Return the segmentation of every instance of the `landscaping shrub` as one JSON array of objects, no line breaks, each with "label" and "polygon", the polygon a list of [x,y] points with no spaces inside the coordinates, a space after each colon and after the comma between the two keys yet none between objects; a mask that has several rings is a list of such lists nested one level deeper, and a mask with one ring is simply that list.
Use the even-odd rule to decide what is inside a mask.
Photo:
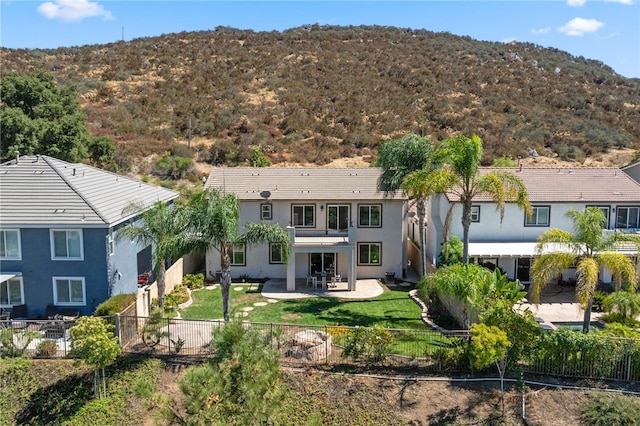
[{"label": "landscaping shrub", "polygon": [[640,418],[640,402],[637,397],[622,395],[612,395],[602,394],[591,399],[582,407],[581,418],[585,425],[590,426],[608,426],[612,425],[621,426],[628,426],[637,425]]},{"label": "landscaping shrub", "polygon": [[188,274],[183,277],[182,284],[191,290],[198,289],[204,287],[204,274],[200,273],[196,274]]},{"label": "landscaping shrub", "polygon": [[136,301],[136,294],[132,293],[128,294],[119,294],[111,297],[100,304],[99,304],[94,313],[95,316],[109,316],[114,315],[121,312]]},{"label": "landscaping shrub", "polygon": [[57,343],[51,340],[41,340],[38,344],[36,348],[36,357],[48,358],[56,355],[57,349]]},{"label": "landscaping shrub", "polygon": [[353,329],[343,337],[344,347],[341,357],[352,357],[354,361],[363,360],[367,362],[379,363],[384,361],[390,352],[391,346],[394,338],[391,332],[379,326],[374,326],[373,328],[357,327]]}]

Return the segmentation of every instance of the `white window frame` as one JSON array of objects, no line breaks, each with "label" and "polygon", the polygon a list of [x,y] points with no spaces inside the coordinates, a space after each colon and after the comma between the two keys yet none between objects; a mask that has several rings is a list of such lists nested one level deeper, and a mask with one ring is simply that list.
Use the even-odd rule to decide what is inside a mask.
[{"label": "white window frame", "polygon": [[[80,260],[80,261],[84,260],[84,254],[83,233],[82,229],[50,229],[50,236],[51,258],[53,260],[66,260],[73,261]],[[79,249],[80,253],[79,257],[60,256],[56,256],[55,251],[55,245],[54,234],[57,232],[66,232],[67,250],[68,252],[68,238],[70,232],[77,232],[80,238],[79,239],[80,247]]]},{"label": "white window frame", "polygon": [[[0,232],[0,239],[2,239],[2,243],[5,248],[5,253],[0,253],[0,259],[5,260],[21,260],[21,237],[19,229],[2,229]],[[17,241],[17,256],[7,256],[6,250],[7,246],[7,240],[6,236],[8,232],[16,233]]]},{"label": "white window frame", "polygon": [[[230,257],[230,265],[233,266],[246,266],[246,251],[244,246],[232,246],[229,253]],[[236,262],[236,254],[239,254],[242,253],[242,257],[243,261],[240,263],[241,262]]]},{"label": "white window frame", "polygon": [[107,247],[108,255],[110,256],[114,254],[115,254],[115,240],[113,230],[110,229],[107,236]]},{"label": "white window frame", "polygon": [[[532,212],[531,219],[525,214],[525,227],[550,227],[550,214],[551,206],[547,205],[540,205],[538,206],[532,206]],[[538,223],[538,211],[542,209],[547,209],[547,223]]]},{"label": "white window frame", "polygon": [[[292,207],[292,218],[291,222],[294,227],[300,227],[311,228],[315,227],[316,218],[315,211],[315,204],[293,204]],[[311,209],[312,215],[312,219],[310,224],[306,223],[306,213],[307,209]],[[301,217],[295,213],[296,208],[302,208],[302,213]]]},{"label": "white window frame", "polygon": [[[21,276],[17,276],[3,282],[0,282],[0,286],[6,286],[5,294],[7,294],[7,304],[0,300],[0,307],[11,307],[15,305],[19,305],[24,304],[24,285],[23,280]],[[11,303],[11,294],[9,294],[9,286],[8,288],[10,282],[14,282],[19,280],[20,291],[19,289],[20,295],[20,301],[17,303]]]},{"label": "white window frame", "polygon": [[260,206],[260,212],[261,220],[272,220],[273,218],[272,208],[272,204],[270,203],[261,203]]},{"label": "white window frame", "polygon": [[[358,207],[358,226],[366,228],[378,228],[382,227],[382,204],[359,204]],[[371,225],[372,221],[373,214],[372,212],[373,208],[378,208],[378,219],[379,223]],[[368,223],[364,224],[362,222],[362,217],[363,209],[365,210],[364,213],[366,214]]]},{"label": "white window frame", "polygon": [[480,205],[472,205],[471,208],[471,221],[472,223],[476,223],[480,222],[480,217],[481,209]]},{"label": "white window frame", "polygon": [[[382,242],[363,242],[358,244],[358,254],[357,252],[358,260],[358,265],[375,266],[380,266],[382,263]],[[378,246],[378,255],[379,257],[378,262],[371,262],[371,246]],[[369,253],[368,258],[369,258],[366,262],[362,262],[361,255],[361,251],[363,246],[367,246],[369,249]]]},{"label": "white window frame", "polygon": [[[282,244],[269,244],[269,263],[272,264],[283,264],[284,262],[283,249]],[[279,259],[274,259],[274,254],[276,251],[276,249],[279,253]]]},{"label": "white window frame", "polygon": [[[57,306],[86,306],[86,290],[85,279],[84,277],[70,276],[56,276],[52,278],[54,305]],[[73,301],[65,302],[60,302],[58,294],[58,282],[58,281],[67,280],[69,287],[69,295],[71,295],[71,281],[80,281],[82,286],[82,301],[80,302]]]}]

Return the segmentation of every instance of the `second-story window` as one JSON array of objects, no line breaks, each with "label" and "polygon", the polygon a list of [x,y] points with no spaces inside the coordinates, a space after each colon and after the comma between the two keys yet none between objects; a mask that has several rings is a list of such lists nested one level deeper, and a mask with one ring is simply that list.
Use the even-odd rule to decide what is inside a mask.
[{"label": "second-story window", "polygon": [[382,206],[378,204],[372,205],[359,205],[358,208],[359,212],[358,217],[358,227],[381,227],[381,214]]},{"label": "second-story window", "polygon": [[550,206],[532,206],[532,213],[530,218],[525,213],[525,226],[549,226],[550,220]]},{"label": "second-story window", "polygon": [[314,209],[314,205],[294,205],[292,208],[292,225],[296,227],[315,227]]},{"label": "second-story window", "polygon": [[260,210],[261,220],[272,220],[272,204],[268,203],[264,203],[260,205]]},{"label": "second-story window", "polygon": [[623,207],[618,206],[616,214],[616,228],[629,229],[640,228],[640,207],[637,206]]},{"label": "second-story window", "polygon": [[480,222],[480,207],[479,205],[475,205],[471,207],[471,222]]},{"label": "second-story window", "polygon": [[0,258],[10,260],[21,260],[20,238],[20,234],[18,230],[0,230]]},{"label": "second-story window", "polygon": [[51,230],[51,245],[52,259],[57,260],[83,260],[83,251],[82,230],[72,229],[74,230]]}]

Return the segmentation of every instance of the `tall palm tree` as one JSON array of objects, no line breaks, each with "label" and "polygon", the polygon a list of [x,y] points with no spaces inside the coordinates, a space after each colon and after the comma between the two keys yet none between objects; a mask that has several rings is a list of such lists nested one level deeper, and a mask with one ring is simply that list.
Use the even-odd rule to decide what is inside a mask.
[{"label": "tall palm tree", "polygon": [[178,242],[187,225],[183,213],[183,206],[175,204],[171,206],[158,200],[151,208],[145,210],[144,206],[136,204],[130,205],[124,210],[130,212],[140,212],[139,220],[124,227],[118,232],[118,238],[127,237],[143,245],[152,245],[152,262],[157,282],[158,294],[158,305],[162,308],[164,304],[166,283],[165,279],[167,262],[189,252],[182,250]]},{"label": "tall palm tree", "polygon": [[434,147],[433,143],[420,136],[413,134],[408,134],[402,138],[389,141],[380,146],[378,156],[373,163],[374,168],[379,166],[382,170],[378,182],[378,190],[392,197],[397,191],[402,190],[404,194],[415,200],[419,225],[421,260],[422,267],[421,272],[422,276],[426,276],[425,245],[425,227],[426,209],[428,198],[435,193],[428,175],[439,168],[437,158],[434,154]]},{"label": "tall palm tree", "polygon": [[231,252],[234,247],[250,247],[267,243],[281,245],[283,261],[287,263],[291,250],[291,240],[288,232],[278,225],[273,225],[266,223],[245,223],[244,232],[240,233],[240,226],[239,222],[240,210],[239,202],[235,194],[226,194],[216,188],[209,188],[193,197],[188,207],[189,223],[190,229],[181,243],[184,247],[203,252],[212,248],[219,252],[221,257],[221,287],[223,299],[223,310],[224,320],[229,322],[229,292],[231,284]]},{"label": "tall palm tree", "polygon": [[534,303],[540,303],[540,295],[549,279],[571,267],[576,266],[576,301],[584,307],[583,332],[589,332],[593,296],[597,286],[600,272],[606,267],[616,278],[616,289],[620,290],[622,282],[627,282],[631,291],[635,290],[637,284],[636,269],[631,258],[613,250],[617,242],[628,241],[640,246],[640,238],[634,235],[626,235],[622,233],[605,234],[604,227],[606,220],[604,213],[598,208],[590,207],[583,211],[569,210],[566,214],[574,223],[574,233],[555,228],[546,231],[538,238],[537,251],[539,255],[535,260],[531,269],[533,284],[532,296]]},{"label": "tall palm tree", "polygon": [[442,171],[434,173],[433,177],[440,192],[446,192],[453,195],[454,200],[450,208],[445,221],[444,238],[446,247],[450,223],[456,204],[462,204],[463,250],[463,264],[469,264],[469,229],[472,222],[471,214],[473,199],[480,195],[489,196],[498,207],[502,222],[506,202],[513,202],[527,213],[531,215],[531,208],[528,198],[527,188],[521,178],[511,172],[493,171],[481,175],[479,170],[483,153],[482,140],[476,134],[470,138],[460,135],[441,142],[437,149],[439,155],[444,157],[445,166]]}]

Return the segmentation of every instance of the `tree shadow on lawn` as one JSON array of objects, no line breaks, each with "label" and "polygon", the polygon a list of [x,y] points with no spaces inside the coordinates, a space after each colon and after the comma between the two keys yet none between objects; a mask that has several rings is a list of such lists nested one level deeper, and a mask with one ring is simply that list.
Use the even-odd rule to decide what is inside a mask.
[{"label": "tree shadow on lawn", "polygon": [[[93,386],[94,374],[93,370],[88,373],[71,375],[48,386],[37,390],[24,402],[22,410],[17,413],[15,419],[17,424],[43,424],[60,424],[70,419],[86,404],[93,399]],[[133,355],[126,355],[117,358],[115,363],[105,369],[108,387],[110,381],[124,370],[132,370],[145,361],[145,357]]]}]

